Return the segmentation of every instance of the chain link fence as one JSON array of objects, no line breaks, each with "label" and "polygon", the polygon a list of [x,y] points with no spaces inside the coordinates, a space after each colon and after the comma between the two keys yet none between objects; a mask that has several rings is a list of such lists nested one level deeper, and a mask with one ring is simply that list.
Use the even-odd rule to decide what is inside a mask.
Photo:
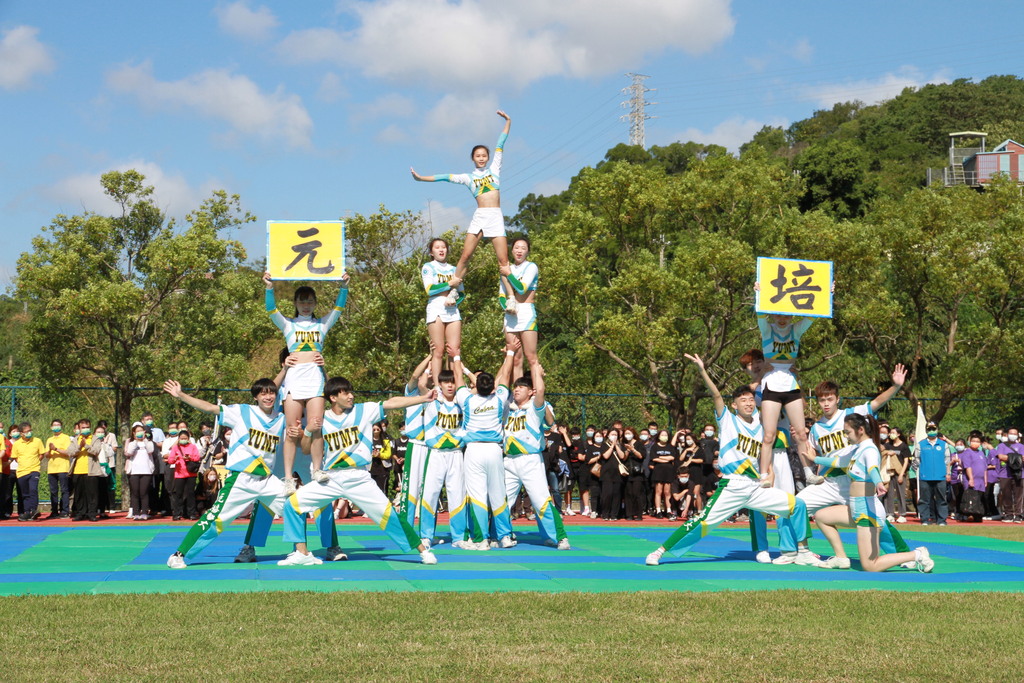
[{"label": "chain link fence", "polygon": [[[115,390],[107,387],[52,389],[28,386],[0,386],[0,413],[8,426],[25,421],[32,422],[34,433],[46,439],[52,419],[60,419],[68,429],[79,419],[88,418],[94,424],[105,419],[122,439],[130,425],[118,425],[115,410]],[[619,419],[625,424],[641,428],[654,421],[661,425],[669,424],[669,413],[664,405],[650,395],[626,394],[549,393],[547,398],[553,405],[558,423],[583,428],[589,424],[604,427]],[[989,434],[996,428],[1013,425],[1020,426],[1024,415],[1024,397],[1002,398],[983,398],[963,399],[947,411],[941,425],[944,432],[954,437],[964,436],[973,428]],[[194,430],[202,420],[212,419],[157,389],[138,389],[139,396],[132,403],[132,420],[139,419],[145,412],[152,412],[157,426],[164,428],[168,422],[186,420]],[[187,389],[190,394],[212,403],[249,403],[252,399],[248,389],[229,388]],[[900,397],[892,399],[879,416],[907,430],[913,430],[916,418],[907,398]],[[695,428],[714,420],[711,399],[700,399],[694,420]],[[378,390],[355,392],[363,400],[381,400],[398,393]],[[921,399],[929,419],[938,408],[937,399]],[[845,397],[842,405],[849,406],[868,401],[871,397]],[[395,427],[403,421],[402,411],[391,411],[390,426]],[[817,407],[812,398],[809,411],[816,415]]]}]

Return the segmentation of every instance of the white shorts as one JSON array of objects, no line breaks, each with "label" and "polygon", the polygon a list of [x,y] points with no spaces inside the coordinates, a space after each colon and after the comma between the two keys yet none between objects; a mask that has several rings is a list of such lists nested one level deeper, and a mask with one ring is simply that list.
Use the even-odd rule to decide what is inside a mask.
[{"label": "white shorts", "polygon": [[506,313],[504,319],[504,326],[505,332],[514,332],[537,331],[537,321],[535,304],[530,303],[517,303],[516,313]]},{"label": "white shorts", "polygon": [[490,238],[501,236],[505,236],[506,232],[503,216],[500,207],[479,207],[475,210],[470,224],[467,230],[468,233],[475,234],[483,233],[483,237]]},{"label": "white shorts", "polygon": [[303,400],[311,398],[323,397],[325,378],[323,368],[315,363],[310,362],[296,365],[288,368],[283,384],[284,395],[295,400]]},{"label": "white shorts", "polygon": [[438,319],[445,323],[461,321],[461,315],[457,306],[446,306],[445,301],[448,295],[444,294],[435,296],[429,299],[426,309],[426,323],[429,324]]}]

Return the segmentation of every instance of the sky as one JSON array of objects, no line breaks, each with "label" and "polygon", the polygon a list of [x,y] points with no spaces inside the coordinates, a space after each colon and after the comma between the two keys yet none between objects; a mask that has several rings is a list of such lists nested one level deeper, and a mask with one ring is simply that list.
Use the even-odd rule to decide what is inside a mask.
[{"label": "sky", "polygon": [[503,109],[513,118],[501,177],[503,213],[512,216],[524,195],[560,193],[580,168],[598,163],[610,147],[629,140],[629,122],[622,120],[629,72],[648,75],[646,146],[689,140],[723,145],[734,152],[764,125],[787,126],[837,102],[857,99],[870,104],[893,97],[906,87],[1017,72],[1024,46],[1016,34],[1024,9],[1016,0],[986,1],[983,24],[962,2],[765,2],[758,0],[460,0],[141,2],[137,0],[0,0],[0,258],[0,287],[12,286],[18,257],[58,214],[113,213],[114,205],[102,192],[98,179],[105,171],[135,168],[154,186],[157,205],[179,222],[217,188],[236,194],[258,221],[235,232],[253,260],[265,256],[266,220],[329,220],[387,209],[420,213],[433,233],[468,225],[475,203],[465,186],[412,181],[410,167],[423,174],[467,172],[473,144],[493,145],[503,125],[495,110]]}]

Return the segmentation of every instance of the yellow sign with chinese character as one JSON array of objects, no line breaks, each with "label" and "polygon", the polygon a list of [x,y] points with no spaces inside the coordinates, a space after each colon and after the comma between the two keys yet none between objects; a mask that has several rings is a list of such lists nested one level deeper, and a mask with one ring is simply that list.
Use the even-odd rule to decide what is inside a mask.
[{"label": "yellow sign with chinese character", "polygon": [[760,289],[756,292],[755,308],[758,313],[790,315],[812,317],[832,317],[833,299],[832,295],[833,265],[832,261],[821,261],[759,257],[757,261],[757,281]]},{"label": "yellow sign with chinese character", "polygon": [[273,280],[339,280],[345,271],[344,234],[344,221],[267,221],[268,238],[267,269]]}]

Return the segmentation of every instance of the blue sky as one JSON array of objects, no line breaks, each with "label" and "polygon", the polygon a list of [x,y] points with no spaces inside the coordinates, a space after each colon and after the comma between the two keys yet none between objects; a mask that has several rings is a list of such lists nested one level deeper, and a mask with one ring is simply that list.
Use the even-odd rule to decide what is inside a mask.
[{"label": "blue sky", "polygon": [[873,102],[892,97],[907,86],[1009,73],[1021,62],[1024,45],[1015,34],[1024,11],[1017,1],[986,2],[984,24],[962,4],[926,2],[777,2],[710,0],[402,0],[318,2],[139,2],[135,0],[0,0],[0,239],[0,285],[11,285],[17,258],[57,213],[113,212],[97,181],[106,170],[136,168],[147,175],[161,207],[178,220],[218,187],[241,195],[244,207],[260,219],[237,234],[255,259],[264,253],[266,219],[316,220],[375,211],[378,206],[424,213],[437,232],[467,223],[475,203],[465,187],[413,182],[409,166],[424,174],[468,171],[471,146],[493,143],[502,125],[494,110],[504,108],[513,118],[502,178],[504,212],[512,216],[524,194],[560,192],[580,167],[598,162],[609,147],[628,140],[628,124],[620,119],[628,72],[647,73],[652,119],[646,122],[646,145],[693,140],[736,148],[765,124],[785,126],[835,102],[856,99]]}]

